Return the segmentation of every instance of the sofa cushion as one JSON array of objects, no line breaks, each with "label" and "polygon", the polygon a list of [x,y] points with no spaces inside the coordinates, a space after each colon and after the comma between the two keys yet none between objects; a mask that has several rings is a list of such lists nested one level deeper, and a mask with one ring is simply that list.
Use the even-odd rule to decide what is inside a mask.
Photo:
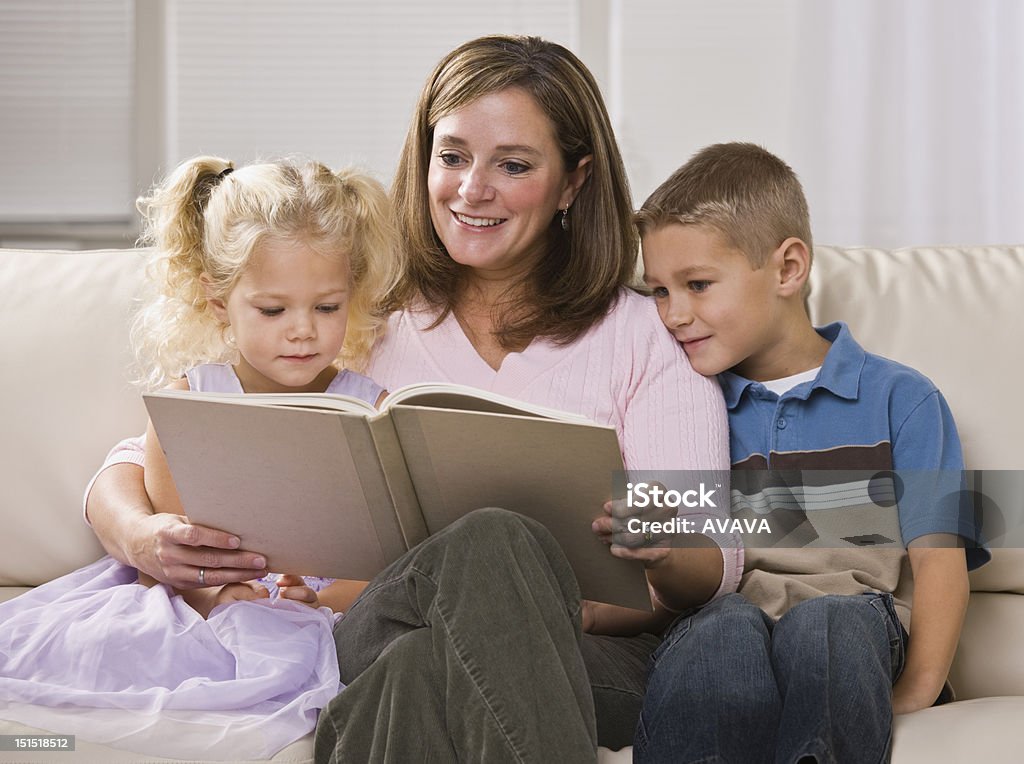
[{"label": "sofa cushion", "polygon": [[1024,599],[1021,595],[981,592],[972,592],[958,648],[950,674],[950,680],[958,699],[1005,695],[1024,695],[1024,662],[1022,658],[1021,639],[1024,634]]},{"label": "sofa cushion", "polygon": [[1012,548],[994,549],[992,560],[984,566],[971,572],[970,577],[972,591],[983,592],[1011,592],[1017,594],[1024,594],[1024,550],[1018,547]]},{"label": "sofa cushion", "polygon": [[1024,717],[1024,697],[991,697],[935,707],[897,717],[894,722],[892,764],[922,764],[977,762],[989,764],[1009,764],[1021,761],[1019,742],[1015,731]]},{"label": "sofa cushion", "polygon": [[1024,247],[914,248],[893,250],[817,247],[811,277],[812,291],[808,302],[813,322],[818,326],[838,319],[848,322],[855,337],[867,350],[912,366],[931,378],[945,395],[956,418],[968,469],[1009,470],[1024,469],[1024,453],[1019,438],[1024,429],[1024,407],[1017,398],[1017,383],[1024,375],[1024,357],[1018,349],[1024,318]]},{"label": "sofa cushion", "polygon": [[0,480],[4,486],[3,502],[17,514],[18,522],[6,525],[0,537],[0,586],[36,585],[87,564],[102,555],[102,549],[81,519],[81,500],[84,487],[110,447],[122,437],[142,431],[146,422],[139,392],[128,381],[127,321],[132,297],[139,287],[144,257],[137,251],[56,252],[0,250],[0,283],[8,286],[0,305],[0,343],[9,369],[3,403],[5,431],[16,435],[0,438]]}]

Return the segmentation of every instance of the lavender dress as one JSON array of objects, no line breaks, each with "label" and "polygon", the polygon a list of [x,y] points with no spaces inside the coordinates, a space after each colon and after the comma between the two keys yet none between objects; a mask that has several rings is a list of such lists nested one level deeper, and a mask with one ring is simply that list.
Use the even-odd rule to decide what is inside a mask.
[{"label": "lavender dress", "polygon": [[[0,605],[0,718],[136,752],[177,758],[264,759],[313,730],[319,710],[341,689],[333,634],[334,614],[326,607],[315,610],[302,604],[278,599],[272,577],[266,581],[273,598],[218,606],[205,620],[164,584],[149,588],[137,583],[137,571],[107,557]],[[242,392],[231,366],[211,364],[195,368],[187,375],[193,390]],[[363,376],[342,371],[327,390],[374,402],[382,389]],[[330,583],[330,579],[306,579],[316,591]]]}]

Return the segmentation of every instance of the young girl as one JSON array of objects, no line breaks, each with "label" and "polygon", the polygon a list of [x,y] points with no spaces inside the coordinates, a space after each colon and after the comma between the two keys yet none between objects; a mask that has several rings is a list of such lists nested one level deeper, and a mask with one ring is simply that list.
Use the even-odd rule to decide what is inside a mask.
[{"label": "young girl", "polygon": [[[234,171],[222,159],[198,158],[182,165],[166,184],[139,203],[149,226],[147,234],[162,256],[157,262],[162,293],[136,318],[132,339],[150,387],[174,380],[168,387],[181,390],[264,393],[313,392],[344,393],[376,403],[384,391],[370,380],[338,365],[365,366],[367,353],[382,324],[372,305],[391,288],[394,272],[387,232],[385,192],[374,182],[352,173],[336,175],[322,165],[260,164]],[[281,596],[315,606],[323,604],[342,611],[354,597],[351,583],[289,576],[276,580]],[[157,511],[183,513],[155,432],[150,425],[146,436],[145,486]],[[205,615],[219,603],[270,596],[274,579],[183,591],[186,601]]]},{"label": "young girl", "polygon": [[[339,684],[332,610],[342,610],[354,597],[358,584],[286,576],[177,593],[164,585],[155,585],[109,557],[0,605],[0,717],[144,753],[178,757],[265,758],[313,729],[318,710],[337,693]],[[226,160],[202,156],[184,163],[139,206],[147,222],[146,241],[155,247],[154,280],[158,293],[138,314],[131,334],[149,387],[235,392],[337,392],[376,402],[384,390],[348,367],[361,367],[384,323],[373,308],[394,283],[395,269],[385,193],[378,183],[353,172],[335,174],[321,164],[282,162],[249,165],[235,171]],[[150,426],[145,459],[145,482],[155,506],[162,511],[182,511],[160,447]]]}]

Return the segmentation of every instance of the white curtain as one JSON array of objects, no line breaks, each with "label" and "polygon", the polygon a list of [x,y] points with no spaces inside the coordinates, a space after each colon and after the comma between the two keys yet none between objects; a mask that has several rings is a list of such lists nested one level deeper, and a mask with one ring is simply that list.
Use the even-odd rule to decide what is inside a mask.
[{"label": "white curtain", "polygon": [[812,220],[818,242],[896,246],[927,243],[1024,243],[1024,3],[1008,0],[800,0],[793,96],[793,164],[800,172],[812,205]]}]

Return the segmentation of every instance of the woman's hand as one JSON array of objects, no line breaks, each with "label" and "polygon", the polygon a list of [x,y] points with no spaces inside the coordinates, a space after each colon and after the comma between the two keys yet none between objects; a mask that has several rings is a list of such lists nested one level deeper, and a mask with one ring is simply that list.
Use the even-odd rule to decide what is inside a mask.
[{"label": "woman's hand", "polygon": [[300,602],[314,608],[320,607],[320,603],[317,592],[305,584],[304,580],[300,576],[289,574],[282,574],[276,581],[281,598]]},{"label": "woman's hand", "polygon": [[141,514],[133,525],[128,548],[129,563],[142,573],[180,590],[242,582],[261,577],[266,574],[265,559],[261,554],[237,549],[240,543],[237,536],[207,527],[191,524],[185,516],[167,513]]},{"label": "woman's hand", "polygon": [[628,507],[625,499],[607,501],[603,507],[605,514],[595,519],[592,524],[592,531],[605,543],[610,545],[611,555],[622,558],[641,560],[646,567],[655,567],[669,556],[671,551],[668,535],[639,532],[630,532],[630,519],[644,523],[653,522],[663,522],[672,516],[671,510],[641,512],[634,508]]}]

